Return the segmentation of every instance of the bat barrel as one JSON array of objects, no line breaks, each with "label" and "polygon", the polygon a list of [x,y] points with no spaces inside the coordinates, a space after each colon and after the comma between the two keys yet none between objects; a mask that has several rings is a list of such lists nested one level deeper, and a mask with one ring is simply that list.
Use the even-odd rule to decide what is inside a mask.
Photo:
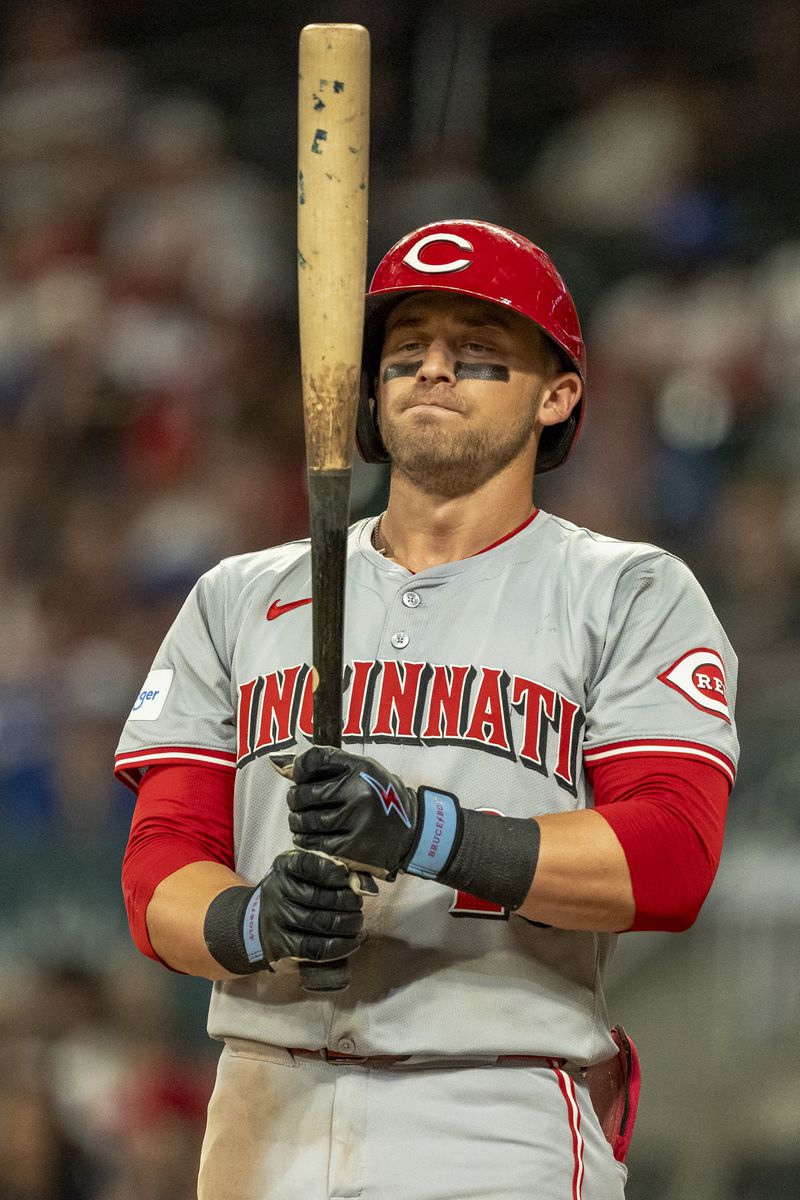
[{"label": "bat barrel", "polygon": [[365,27],[354,25],[309,25],[301,32],[298,137],[298,280],[300,337],[307,458],[309,471],[350,469],[352,463],[356,412],[359,393],[365,294],[369,135],[369,36]]}]

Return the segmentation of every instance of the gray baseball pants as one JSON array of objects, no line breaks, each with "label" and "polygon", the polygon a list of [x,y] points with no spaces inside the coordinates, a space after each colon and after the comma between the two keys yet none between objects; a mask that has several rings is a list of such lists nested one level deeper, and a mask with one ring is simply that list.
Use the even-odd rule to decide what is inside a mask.
[{"label": "gray baseball pants", "polygon": [[198,1200],[624,1200],[625,1167],[612,1157],[581,1076],[541,1060],[433,1062],[416,1058],[400,1066],[351,1065],[299,1057],[282,1048],[232,1038],[222,1051],[201,1155]]}]

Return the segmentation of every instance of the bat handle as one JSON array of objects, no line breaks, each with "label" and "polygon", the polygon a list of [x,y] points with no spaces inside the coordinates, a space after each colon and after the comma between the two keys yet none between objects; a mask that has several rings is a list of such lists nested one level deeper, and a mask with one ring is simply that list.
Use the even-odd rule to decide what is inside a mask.
[{"label": "bat handle", "polygon": [[347,957],[342,959],[314,962],[305,960],[299,963],[300,981],[303,991],[313,993],[334,993],[344,991],[350,984],[350,966]]},{"label": "bat handle", "polygon": [[[351,469],[309,471],[308,480],[310,506],[312,577],[313,663],[319,670],[318,684],[314,692],[313,709],[314,743],[337,747],[341,746],[341,712],[345,586]],[[318,962],[300,961],[300,984],[305,992],[333,993],[345,990],[350,983],[350,965],[347,958]]]}]

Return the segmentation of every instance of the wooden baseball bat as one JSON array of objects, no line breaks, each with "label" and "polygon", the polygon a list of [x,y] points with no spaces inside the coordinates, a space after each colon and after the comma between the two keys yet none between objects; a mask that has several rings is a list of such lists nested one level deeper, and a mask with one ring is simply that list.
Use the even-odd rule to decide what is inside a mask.
[{"label": "wooden baseball bat", "polygon": [[[340,746],[341,734],[345,574],[350,491],[356,416],[361,373],[367,246],[370,42],[366,28],[350,24],[311,24],[301,31],[299,57],[298,179],[298,282],[301,362],[311,530],[313,659],[318,678],[313,703],[314,743]],[[340,991],[349,983],[349,963],[344,959],[321,964],[301,963],[301,985],[308,991]]]}]

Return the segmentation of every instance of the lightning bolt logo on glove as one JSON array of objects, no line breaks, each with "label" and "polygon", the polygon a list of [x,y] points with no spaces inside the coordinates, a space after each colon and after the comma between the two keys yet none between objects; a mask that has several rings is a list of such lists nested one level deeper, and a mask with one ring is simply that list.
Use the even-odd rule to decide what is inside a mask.
[{"label": "lightning bolt logo on glove", "polygon": [[386,816],[390,816],[393,811],[397,813],[407,828],[411,829],[412,823],[402,804],[399,796],[391,784],[383,788],[380,783],[368,774],[362,771],[360,775],[378,796],[381,801]]}]

